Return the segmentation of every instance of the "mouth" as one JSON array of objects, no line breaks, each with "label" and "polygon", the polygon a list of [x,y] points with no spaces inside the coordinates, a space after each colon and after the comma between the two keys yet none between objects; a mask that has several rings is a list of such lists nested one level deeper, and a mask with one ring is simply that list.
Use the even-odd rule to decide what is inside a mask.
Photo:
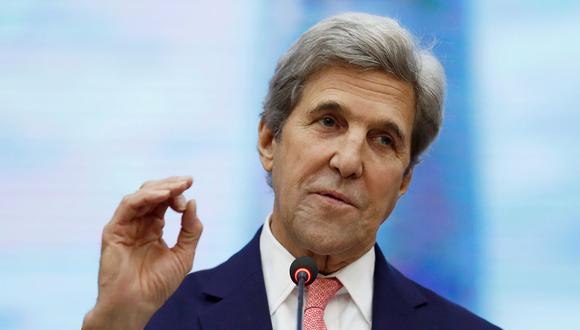
[{"label": "mouth", "polygon": [[319,191],[314,193],[318,195],[328,199],[329,200],[338,203],[346,204],[351,206],[356,207],[356,206],[352,200],[345,195],[341,193],[334,191]]}]

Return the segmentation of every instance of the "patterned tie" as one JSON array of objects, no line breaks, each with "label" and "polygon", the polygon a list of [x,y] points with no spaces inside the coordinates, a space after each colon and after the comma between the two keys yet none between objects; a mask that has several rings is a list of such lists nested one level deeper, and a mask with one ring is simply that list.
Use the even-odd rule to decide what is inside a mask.
[{"label": "patterned tie", "polygon": [[330,300],[342,286],[342,284],[338,279],[334,278],[320,278],[315,280],[308,288],[308,292],[306,306],[304,312],[304,330],[327,330],[324,320],[324,311],[327,305]]}]

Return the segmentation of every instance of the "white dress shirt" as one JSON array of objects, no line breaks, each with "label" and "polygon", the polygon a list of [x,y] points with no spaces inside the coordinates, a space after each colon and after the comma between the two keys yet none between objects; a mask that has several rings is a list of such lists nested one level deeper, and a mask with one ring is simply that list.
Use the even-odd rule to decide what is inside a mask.
[{"label": "white dress shirt", "polygon": [[[325,309],[324,320],[329,330],[355,329],[360,330],[371,329],[374,267],[375,263],[375,252],[373,247],[367,252],[354,262],[334,273],[326,276],[318,274],[322,277],[336,277],[344,285],[330,301]],[[272,325],[274,330],[296,329],[297,292],[296,285],[291,281],[288,268],[295,259],[277,240],[273,235],[270,229],[270,215],[264,224],[260,238],[260,251],[265,284]]]}]

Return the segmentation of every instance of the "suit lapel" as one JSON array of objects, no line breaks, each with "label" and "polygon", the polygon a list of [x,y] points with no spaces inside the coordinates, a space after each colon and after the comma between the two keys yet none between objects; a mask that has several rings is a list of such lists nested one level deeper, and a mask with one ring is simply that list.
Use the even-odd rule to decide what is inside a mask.
[{"label": "suit lapel", "polygon": [[204,286],[203,291],[211,301],[215,301],[214,305],[210,307],[200,315],[200,323],[203,329],[271,329],[271,322],[262,270],[259,243],[261,227],[252,240],[239,252],[233,256],[226,262],[203,276]]},{"label": "suit lapel", "polygon": [[372,320],[372,329],[376,330],[383,329],[421,329],[421,326],[413,316],[415,308],[423,305],[427,303],[426,299],[416,288],[411,281],[406,278],[387,262],[378,245],[375,245],[376,256],[375,263]]}]

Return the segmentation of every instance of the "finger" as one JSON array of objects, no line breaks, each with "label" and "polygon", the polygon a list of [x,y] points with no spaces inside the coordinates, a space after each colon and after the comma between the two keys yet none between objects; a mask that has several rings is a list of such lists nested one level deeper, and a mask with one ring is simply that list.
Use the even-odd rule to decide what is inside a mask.
[{"label": "finger", "polygon": [[159,217],[157,218],[153,218],[153,220],[149,223],[149,227],[148,231],[152,241],[160,238],[163,236],[163,229],[165,225],[165,221],[163,217]]},{"label": "finger", "polygon": [[[169,206],[177,212],[181,213],[185,210],[186,200],[182,193],[186,190],[191,186],[192,182],[180,181],[182,182],[162,183],[155,185],[150,185],[138,191],[165,190],[169,190],[169,197],[167,201]],[[156,205],[147,205],[137,212],[134,216],[141,216],[147,214],[153,210],[158,206]],[[154,212],[157,214],[164,215],[165,211],[164,208],[163,212]]]},{"label": "finger", "polygon": [[[162,184],[158,186],[149,186],[140,190],[169,190],[169,195],[168,204],[171,208],[177,212],[181,213],[185,210],[186,204],[186,198],[181,194],[191,186],[191,182],[176,182],[172,183]],[[134,216],[139,216],[147,214],[153,210],[158,206],[156,205],[148,205],[141,210]],[[166,208],[161,212],[153,212],[161,217],[165,214]]]},{"label": "finger", "polygon": [[186,205],[186,209],[182,216],[181,227],[176,244],[172,249],[174,252],[179,253],[182,258],[189,263],[191,262],[198,242],[202,232],[203,227],[196,213],[196,202],[192,198]]},{"label": "finger", "polygon": [[[164,189],[171,191],[169,192],[171,198],[168,201],[171,208],[176,212],[182,213],[185,209],[185,204],[186,206],[187,201],[183,195],[183,192],[191,187],[191,182],[175,182],[177,183],[162,184],[160,187],[161,188],[155,187],[155,189]],[[150,187],[148,188],[142,188],[145,189],[154,189],[154,187]]]},{"label": "finger", "polygon": [[177,195],[179,196],[174,197],[169,200],[169,204],[174,211],[179,212],[184,212],[186,208],[186,203],[187,203],[186,199],[183,194]]},{"label": "finger", "polygon": [[142,190],[170,190],[170,197],[174,198],[180,195],[186,190],[190,188],[192,184],[192,181],[179,181],[175,182],[169,182],[159,183],[155,185],[150,185],[141,189]]},{"label": "finger", "polygon": [[147,181],[141,185],[140,189],[148,187],[153,187],[168,183],[187,182],[193,182],[193,178],[190,176],[173,176],[164,179],[158,180],[151,180]]},{"label": "finger", "polygon": [[141,190],[133,194],[127,195],[122,199],[113,217],[113,222],[117,222],[121,223],[130,221],[134,218],[142,213],[144,207],[158,204],[168,200],[171,192],[168,190]]},{"label": "finger", "polygon": [[[180,177],[171,177],[166,179],[154,181],[149,181],[143,184],[141,190],[148,190],[152,189],[159,190],[169,190],[171,197],[169,205],[177,212],[183,212],[185,209],[186,199],[182,195],[183,192],[191,187],[193,180],[191,176],[184,176]],[[146,211],[146,213],[152,210],[154,208],[151,208]]]},{"label": "finger", "polygon": [[152,213],[155,217],[160,218],[164,218],[165,213],[169,206],[169,203],[167,202],[163,202],[155,207],[152,211]]}]

